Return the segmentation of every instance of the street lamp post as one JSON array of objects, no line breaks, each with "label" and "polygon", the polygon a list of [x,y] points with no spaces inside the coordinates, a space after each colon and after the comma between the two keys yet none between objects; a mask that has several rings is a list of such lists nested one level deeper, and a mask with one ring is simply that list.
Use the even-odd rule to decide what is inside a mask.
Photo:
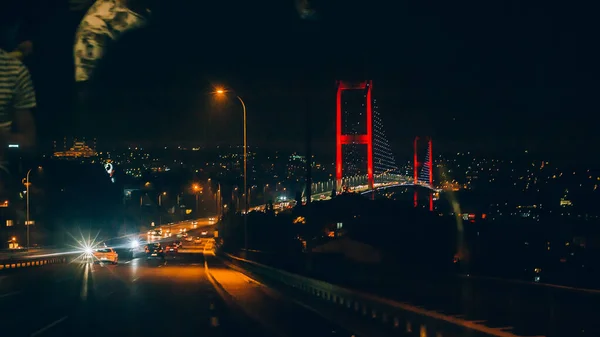
[{"label": "street lamp post", "polygon": [[217,191],[215,194],[215,198],[216,206],[215,204],[217,214],[217,218],[220,219],[221,215],[221,203],[222,205],[221,198],[221,188],[220,183],[218,183],[217,190]]},{"label": "street lamp post", "polygon": [[26,176],[26,238],[27,250],[29,250],[30,244],[30,228],[29,230],[30,224],[30,186],[29,177],[32,170],[33,169],[29,169]]},{"label": "street lamp post", "polygon": [[[30,215],[30,182],[29,180],[30,174],[33,169],[32,167],[31,169],[29,169],[26,175],[26,183],[25,181],[26,189],[26,232],[27,250],[29,250],[30,246],[30,228],[29,228],[31,224]],[[41,166],[39,166],[38,169],[41,169]]]},{"label": "street lamp post", "polygon": [[[243,170],[244,190],[243,195],[245,196],[244,199],[245,212],[244,217],[244,246],[247,251],[248,245],[247,224],[247,220],[249,205],[248,195],[247,174],[247,115],[246,106],[244,102],[240,96],[236,94],[236,98],[240,101],[243,109]],[[223,89],[217,89],[215,94],[223,95],[227,92]]]},{"label": "street lamp post", "polygon": [[199,214],[199,193],[202,193],[202,189],[198,184],[194,184],[192,188],[195,193],[196,209],[196,215],[198,218]]},{"label": "street lamp post", "polygon": [[162,225],[162,212],[161,214],[162,208],[162,197],[166,195],[168,193],[166,192],[161,192],[158,197],[159,215],[159,225]]}]

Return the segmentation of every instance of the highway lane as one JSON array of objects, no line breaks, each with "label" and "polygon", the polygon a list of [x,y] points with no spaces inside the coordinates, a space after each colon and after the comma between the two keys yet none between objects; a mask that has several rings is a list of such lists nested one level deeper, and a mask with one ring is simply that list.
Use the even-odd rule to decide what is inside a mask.
[{"label": "highway lane", "polygon": [[[220,336],[246,335],[255,336],[328,336],[332,334],[346,336],[352,334],[329,323],[312,312],[293,303],[261,286],[251,282],[243,275],[226,267],[220,260],[209,254],[182,254],[162,265],[149,264],[143,258],[124,261],[117,265],[78,263],[34,269],[0,276],[0,325],[7,336],[65,336],[69,335],[102,336],[134,336],[197,335]],[[205,243],[188,248],[196,252],[210,250],[210,246]]]},{"label": "highway lane", "polygon": [[[162,228],[164,233],[168,230],[175,235],[181,231],[179,230],[185,230],[187,231],[202,228],[209,228],[213,227],[216,223],[216,217],[208,217],[206,218],[201,218],[193,220],[188,220],[176,223],[157,226],[151,227],[150,230],[155,229]],[[146,232],[139,234],[143,236],[149,234]]]},{"label": "highway lane", "polygon": [[[129,249],[128,241],[136,237],[143,242],[149,239],[152,241],[174,241],[179,233],[184,230],[195,235],[200,235],[200,231],[208,231],[212,237],[216,221],[216,217],[207,217],[192,220],[188,220],[175,223],[158,226],[151,228],[162,228],[165,233],[169,233],[169,235],[165,235],[161,238],[152,238],[148,235],[148,231],[128,235],[122,238],[117,238],[117,241],[121,242],[116,249],[123,250]],[[74,240],[68,247],[58,248],[36,248],[29,251],[25,250],[0,250],[0,261],[11,259],[27,259],[40,258],[49,255],[57,255],[69,253],[75,253],[79,250],[83,251],[85,244],[91,245],[91,242],[82,242],[78,244]],[[100,245],[103,242],[93,242]],[[115,241],[113,238],[107,242]],[[178,239],[183,241],[183,238]]]}]

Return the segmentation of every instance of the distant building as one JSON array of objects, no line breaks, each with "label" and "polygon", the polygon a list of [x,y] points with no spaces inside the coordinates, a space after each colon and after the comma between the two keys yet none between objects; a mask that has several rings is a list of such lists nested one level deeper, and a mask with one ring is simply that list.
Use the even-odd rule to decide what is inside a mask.
[{"label": "distant building", "polygon": [[287,180],[292,180],[299,181],[304,179],[306,167],[306,157],[293,153],[289,158],[287,165]]},{"label": "distant building", "polygon": [[86,144],[85,139],[81,141],[74,139],[73,146],[67,149],[67,142],[65,137],[63,145],[63,151],[56,151],[56,142],[54,142],[54,150],[53,157],[60,159],[75,159],[96,157],[97,155],[95,141],[93,147],[90,147]]}]

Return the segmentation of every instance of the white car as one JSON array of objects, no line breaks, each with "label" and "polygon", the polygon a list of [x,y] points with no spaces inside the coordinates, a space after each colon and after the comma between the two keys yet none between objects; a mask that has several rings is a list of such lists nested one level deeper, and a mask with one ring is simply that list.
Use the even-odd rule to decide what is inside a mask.
[{"label": "white car", "polygon": [[94,258],[95,262],[109,262],[113,264],[117,264],[118,262],[118,255],[114,249],[110,248],[97,248],[93,253]]}]

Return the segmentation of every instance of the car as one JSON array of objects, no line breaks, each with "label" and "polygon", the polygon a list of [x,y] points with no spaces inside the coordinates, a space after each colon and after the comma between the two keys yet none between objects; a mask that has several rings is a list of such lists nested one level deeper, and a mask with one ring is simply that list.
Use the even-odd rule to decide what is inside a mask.
[{"label": "car", "polygon": [[193,240],[193,237],[191,236],[185,236],[185,241],[190,242],[194,241]]},{"label": "car", "polygon": [[113,264],[117,264],[118,262],[118,255],[114,249],[106,247],[102,247],[104,248],[99,248],[94,250],[93,255],[95,262],[109,262]]},{"label": "car", "polygon": [[160,239],[163,235],[163,233],[161,229],[156,229],[148,231],[148,238],[151,239]]},{"label": "car", "polygon": [[179,246],[175,243],[173,243],[165,247],[165,252],[168,253],[177,253],[178,251]]},{"label": "car", "polygon": [[210,222],[214,222],[215,220],[215,218],[214,217],[210,217],[209,220]]},{"label": "car", "polygon": [[201,234],[203,236],[207,236],[208,235],[208,231],[202,231]]},{"label": "car", "polygon": [[165,257],[164,252],[164,250],[160,243],[154,243],[152,244],[148,244],[145,248],[145,250],[146,256],[148,260],[157,259],[163,259],[163,261]]},{"label": "car", "polygon": [[194,243],[198,244],[201,243],[202,239],[200,237],[196,237],[195,239],[194,237]]}]

